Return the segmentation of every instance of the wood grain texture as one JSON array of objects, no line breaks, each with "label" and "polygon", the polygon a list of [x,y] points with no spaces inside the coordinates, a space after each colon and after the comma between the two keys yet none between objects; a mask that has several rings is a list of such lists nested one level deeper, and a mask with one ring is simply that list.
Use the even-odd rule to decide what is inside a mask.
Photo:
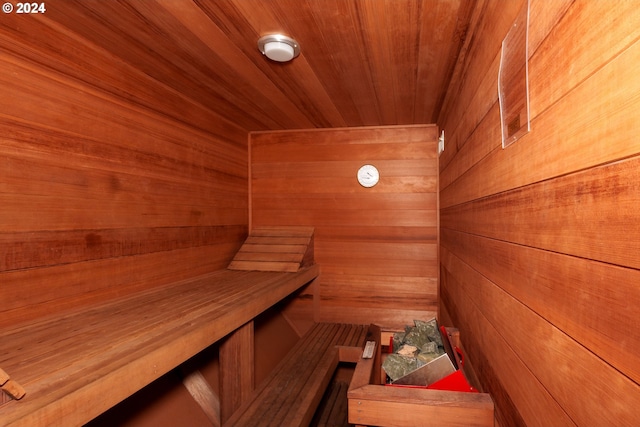
[{"label": "wood grain texture", "polygon": [[348,382],[342,380],[340,381],[333,380],[330,384],[326,392],[310,425],[314,427],[328,427],[348,425],[348,415],[347,396]]},{"label": "wood grain texture", "polygon": [[[349,421],[357,425],[388,426],[400,427],[409,425],[424,426],[445,426],[450,427],[461,426],[494,426],[494,405],[489,394],[483,393],[472,393],[385,386],[381,367],[381,343],[386,343],[393,334],[389,329],[385,331],[376,325],[370,325],[366,340],[375,342],[374,358],[362,359],[362,353],[357,355],[356,366],[347,391],[348,403]],[[461,346],[456,332],[456,339],[452,341],[452,345]]]},{"label": "wood grain texture", "polygon": [[282,271],[295,272],[314,263],[314,240],[313,235],[314,229],[310,227],[266,227],[254,228],[227,268],[234,270]]},{"label": "wood grain texture", "polygon": [[1,319],[3,327],[23,321],[31,321],[43,315],[52,315],[130,293],[163,285],[179,280],[220,269],[228,262],[228,258],[220,254],[238,246],[235,243],[230,245],[215,245],[147,254],[135,256],[59,265],[46,268],[26,269],[3,273],[3,294],[7,297]]},{"label": "wood grain texture", "polygon": [[[160,81],[109,51],[115,44],[137,53],[142,45],[100,20],[100,10],[118,11],[122,3],[106,2],[71,3],[58,1],[43,14],[24,21],[16,14],[7,14],[0,26],[0,83],[4,88],[0,103],[0,206],[0,292],[3,296],[0,325],[7,326],[162,285],[225,267],[247,234],[247,132],[192,97]],[[131,23],[126,12],[116,20],[123,26]],[[89,39],[81,30],[92,28]]]},{"label": "wood grain texture", "polygon": [[0,330],[0,365],[25,387],[30,398],[4,404],[1,411],[3,423],[8,426],[44,426],[62,422],[69,425],[81,425],[166,373],[251,320],[317,276],[320,271],[316,265],[295,273],[231,271],[224,269],[107,301],[51,318],[42,318],[27,324]]},{"label": "wood grain texture", "polygon": [[[317,292],[313,294],[315,304],[307,305],[303,299],[295,302],[313,310],[315,320],[361,323],[401,321],[411,313],[419,318],[431,315],[436,311],[437,265],[437,161],[435,149],[437,130],[434,125],[408,127],[381,127],[312,131],[251,133],[251,184],[252,223],[254,228],[267,225],[315,226],[314,251],[315,259],[322,267],[322,275],[315,284]],[[358,185],[355,174],[358,168],[365,163],[374,163],[380,171],[381,180],[374,188],[366,189]]]},{"label": "wood grain texture", "polygon": [[[637,382],[640,378],[638,357],[634,343],[638,341],[638,330],[631,328],[619,328],[618,324],[633,324],[635,318],[638,301],[637,285],[640,273],[635,269],[619,267],[587,259],[558,254],[553,252],[443,229],[443,237],[448,249],[481,274],[491,278],[500,286],[520,301],[564,331],[594,353],[598,355]],[[491,259],[480,260],[473,255],[478,252],[495,254]],[[615,316],[597,316],[592,313],[605,313],[615,309]]]},{"label": "wood grain texture", "polygon": [[[451,160],[458,151],[469,150],[477,152],[479,148],[484,148],[488,145],[494,148],[500,145],[500,128],[495,135],[486,133],[496,131],[492,124],[496,120],[500,121],[497,100],[497,79],[500,57],[500,44],[506,33],[499,35],[492,33],[497,27],[506,28],[511,25],[520,7],[520,2],[515,1],[502,4],[491,2],[480,2],[475,9],[468,30],[469,35],[475,32],[484,36],[475,38],[464,46],[446,99],[438,121],[441,128],[446,129],[447,135],[446,149],[440,158],[441,184],[448,185],[446,174]],[[549,3],[531,2],[530,7],[530,17],[536,24],[529,27],[529,51],[531,56],[540,44],[547,36],[551,28],[560,20],[574,0],[559,0]],[[501,22],[484,30],[485,22],[481,19],[486,13],[493,16]],[[470,155],[458,156],[451,167],[458,168],[463,160],[467,162],[475,163]],[[499,115],[497,119],[486,115],[490,112]],[[531,104],[537,104],[538,98],[532,97]],[[476,129],[487,121],[484,129]],[[467,108],[472,102],[475,107],[471,109]],[[474,135],[477,140],[470,144]],[[462,85],[468,85],[464,91]],[[488,55],[491,51],[495,56]]]},{"label": "wood grain texture", "polygon": [[[453,267],[448,263],[456,261],[444,248],[441,254],[443,263],[441,276],[442,288],[440,294],[442,303],[450,307],[456,326],[472,335],[466,338],[462,337],[468,357],[474,360],[474,367],[486,392],[490,393],[496,405],[496,418],[500,424],[521,426],[536,425],[541,427],[551,425],[573,426],[575,424],[539,381],[533,376],[498,328],[486,320],[481,308],[472,302],[479,292],[465,293],[466,289],[461,288],[466,281],[473,287],[473,271],[461,269],[465,265],[457,264]],[[527,336],[523,331],[522,335]]]},{"label": "wood grain texture", "polygon": [[[628,424],[639,399],[638,359],[640,344],[635,321],[638,315],[638,142],[640,15],[636,2],[531,0],[529,65],[532,132],[505,151],[500,148],[497,78],[500,45],[523,1],[451,0],[205,1],[72,1],[50,0],[46,15],[4,14],[0,24],[0,260],[0,327],[6,328],[210,272],[227,265],[248,232],[249,209],[255,223],[317,226],[317,261],[323,265],[322,280],[305,289],[285,311],[303,331],[315,317],[359,323],[403,324],[436,313],[437,297],[444,306],[441,311],[459,327],[481,381],[495,398],[501,425],[550,424],[569,425]],[[302,42],[302,55],[291,64],[272,64],[256,50],[256,40],[262,33],[285,31]],[[567,352],[579,356],[577,371],[599,384],[610,380],[605,392],[615,397],[601,419],[590,410],[603,404],[591,391],[582,397],[567,390],[579,381],[566,365]],[[413,127],[345,128],[435,122],[446,131],[446,150],[436,162],[435,151],[425,154],[424,135]],[[353,183],[355,169],[367,161],[383,170],[383,182],[367,192]],[[547,332],[558,350],[530,355],[519,334],[530,331],[533,338]],[[251,206],[247,200],[248,159],[247,132],[277,130],[253,134]],[[442,208],[443,240],[438,249],[437,191]],[[335,126],[329,134],[280,130]],[[438,250],[448,257],[439,263]]]},{"label": "wood grain texture", "polygon": [[239,328],[227,337],[220,345],[219,355],[220,361],[220,392],[221,396],[220,415],[221,425],[247,400],[253,391],[255,385],[254,364],[255,351],[254,346],[254,325],[252,321]]},{"label": "wood grain texture", "polygon": [[[48,13],[25,20],[7,14],[0,25],[0,84],[6,87],[0,100],[0,293],[1,366],[16,360],[41,381],[49,381],[51,400],[40,407],[42,393],[29,376],[29,402],[21,407],[34,417],[27,424],[62,422],[66,424],[83,423],[160,375],[146,361],[132,362],[133,374],[108,361],[110,353],[99,354],[99,347],[113,338],[108,327],[90,332],[78,328],[50,334],[57,344],[49,344],[43,361],[29,349],[48,338],[22,341],[18,336],[7,337],[7,330],[40,320],[44,322],[138,292],[143,292],[224,268],[247,235],[247,131],[201,103],[110,52],[107,45],[138,49],[133,40],[101,24],[80,4],[57,2],[48,4]],[[124,334],[133,333],[132,324],[149,322],[144,316],[116,329]],[[84,379],[98,386],[85,394],[73,391]],[[146,357],[157,357],[161,365],[174,357],[151,349]],[[0,417],[8,424],[16,407],[9,402]],[[83,36],[81,28],[93,28],[102,45]],[[163,316],[171,317],[173,306],[163,304]],[[62,378],[56,376],[56,363],[63,363]],[[126,23],[125,14],[113,20]],[[118,312],[113,317],[121,319],[127,312]],[[71,371],[79,367],[80,377]],[[85,409],[76,412],[74,405]]]},{"label": "wood grain texture", "polygon": [[258,425],[274,427],[285,426],[308,426],[340,361],[340,346],[356,348],[360,350],[364,347],[364,339],[366,335],[367,327],[362,325],[320,323],[314,325],[302,338],[255,391],[248,402],[242,406],[227,422],[226,426],[253,426]]},{"label": "wood grain texture", "polygon": [[218,396],[211,388],[211,387],[203,375],[198,369],[184,375],[182,381],[184,386],[195,401],[205,414],[207,418],[211,423],[213,427],[221,427],[220,416],[220,401]]},{"label": "wood grain texture", "polygon": [[[575,173],[549,181],[512,190],[471,202],[444,209],[441,214],[442,227],[455,229],[496,239],[581,257],[626,267],[640,268],[640,224],[636,224],[638,206],[640,202],[640,157],[629,159]],[[597,244],[605,240],[607,245]]]},{"label": "wood grain texture", "polygon": [[[223,126],[253,130],[433,123],[442,102],[457,54],[464,39],[466,23],[473,2],[466,0],[429,0],[416,2],[409,0],[328,0],[324,2],[288,0],[269,1],[241,0],[176,2],[170,0],[134,1],[112,1],[88,0],[80,3],[55,0],[45,13],[27,22],[15,13],[6,15],[0,31],[9,36],[1,46],[13,55],[22,56],[54,72],[71,76],[82,84],[101,92],[116,92],[129,102],[164,113],[167,105],[176,107],[167,114],[199,128],[210,130]],[[289,64],[273,63],[257,50],[257,39],[264,34],[279,32],[291,35],[302,45],[301,55]],[[58,52],[59,58],[51,58],[49,51]],[[104,73],[110,69],[117,69],[119,73]]]},{"label": "wood grain texture", "polygon": [[[438,121],[450,137],[440,161],[441,242],[440,247],[440,301],[447,316],[460,329],[463,342],[480,380],[496,401],[497,419],[501,425],[634,425],[640,417],[637,401],[640,397],[640,379],[637,371],[640,336],[635,333],[640,294],[637,275],[640,264],[636,242],[639,229],[637,174],[639,154],[637,115],[640,89],[634,70],[639,62],[640,15],[633,3],[625,3],[615,11],[601,2],[531,0],[529,82],[533,131],[507,149],[501,150],[496,87],[499,45],[522,2],[487,1],[482,5],[486,10],[503,9],[506,15],[482,13],[472,16],[471,23],[480,51],[471,43],[462,50],[468,54],[458,62],[451,88]],[[575,395],[587,377],[589,386]],[[474,78],[464,78],[473,69]]]},{"label": "wood grain texture", "polygon": [[[633,82],[635,74],[631,70],[639,62],[640,46],[636,43],[629,44],[628,33],[639,35],[635,24],[639,18],[634,10],[620,11],[626,15],[617,15],[625,23],[618,36],[619,42],[612,45],[608,40],[598,40],[575,54],[582,61],[588,61],[590,68],[583,73],[584,79],[576,83],[574,87],[563,86],[565,94],[554,102],[546,95],[531,98],[532,110],[544,112],[532,117],[532,125],[537,129],[535,137],[531,135],[524,140],[535,140],[534,143],[515,144],[510,150],[500,150],[498,140],[489,154],[459,173],[447,192],[441,193],[441,205],[445,207],[532,183],[560,176],[632,156],[638,152],[639,145],[635,136],[635,119],[639,101],[634,90],[619,82]],[[571,31],[571,38],[581,38],[585,24],[573,22],[571,14],[555,27],[550,39],[541,45],[538,55],[533,55],[530,62],[530,91],[539,90],[534,82],[539,81],[539,85],[549,85],[546,69],[536,69],[537,61],[542,61],[545,55],[553,56],[553,49],[549,46],[561,45],[562,40],[556,40],[553,36],[562,31]],[[590,17],[608,13],[609,8],[600,3],[601,8],[590,9]],[[492,179],[482,178],[483,170],[492,170]],[[576,109],[575,105],[589,105],[590,108]],[[606,136],[616,134],[615,144]],[[594,98],[593,93],[602,93],[607,95]],[[566,79],[556,79],[562,83]]]},{"label": "wood grain texture", "polygon": [[449,427],[480,427],[493,426],[493,404],[488,394],[463,393],[435,390],[420,390],[397,387],[388,387],[370,384],[357,389],[350,389],[348,393],[349,399],[349,422],[360,425],[380,425],[392,427],[401,427],[409,425],[424,427],[444,426]]}]

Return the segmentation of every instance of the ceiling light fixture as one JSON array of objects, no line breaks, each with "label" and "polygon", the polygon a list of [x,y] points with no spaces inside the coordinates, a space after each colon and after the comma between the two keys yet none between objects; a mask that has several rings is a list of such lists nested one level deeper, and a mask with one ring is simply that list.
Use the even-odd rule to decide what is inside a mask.
[{"label": "ceiling light fixture", "polygon": [[261,37],[258,41],[258,47],[261,52],[271,60],[279,62],[287,62],[298,56],[300,52],[299,44],[292,38],[279,34],[272,35],[268,35]]}]

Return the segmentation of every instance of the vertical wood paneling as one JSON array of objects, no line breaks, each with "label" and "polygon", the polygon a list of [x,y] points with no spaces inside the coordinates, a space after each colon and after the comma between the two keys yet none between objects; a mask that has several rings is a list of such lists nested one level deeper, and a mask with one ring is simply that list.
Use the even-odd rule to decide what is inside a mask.
[{"label": "vertical wood paneling", "polygon": [[[436,149],[437,127],[430,125],[425,126],[340,129],[331,130],[252,133],[250,137],[251,155],[252,218],[253,226],[270,225],[305,225],[315,227],[315,260],[321,265],[322,273],[313,296],[317,304],[305,305],[304,298],[296,302],[306,306],[307,315],[325,321],[401,323],[412,321],[415,316],[426,317],[435,315],[437,292],[437,166]],[[356,180],[356,170],[365,163],[373,163],[380,170],[381,180],[375,187],[368,189],[361,187]]]},{"label": "vertical wood paneling", "polygon": [[[531,0],[529,81],[532,118],[531,132],[506,149],[500,147],[500,127],[496,88],[499,45],[512,23],[504,15],[483,13],[473,20],[474,39],[485,48],[468,53],[458,64],[450,92],[438,122],[452,138],[440,161],[441,239],[441,305],[458,328],[481,381],[496,401],[498,421],[505,425],[633,426],[640,417],[640,375],[637,368],[640,340],[635,324],[640,312],[639,259],[638,168],[640,145],[637,140],[640,88],[635,71],[640,63],[640,16],[635,2],[622,2],[617,10],[604,2]],[[485,11],[498,7],[511,16],[511,7],[517,10],[521,2],[487,1]],[[464,70],[474,70],[482,76],[466,79]]]},{"label": "vertical wood paneling", "polygon": [[[226,266],[247,233],[247,131],[223,119],[197,101],[155,80],[124,58],[120,58],[66,27],[60,14],[71,13],[70,3],[58,3],[42,16],[4,15],[0,28],[0,141],[0,292],[3,302],[0,312],[0,324],[8,325],[211,271]],[[117,43],[115,33],[99,33]]]}]

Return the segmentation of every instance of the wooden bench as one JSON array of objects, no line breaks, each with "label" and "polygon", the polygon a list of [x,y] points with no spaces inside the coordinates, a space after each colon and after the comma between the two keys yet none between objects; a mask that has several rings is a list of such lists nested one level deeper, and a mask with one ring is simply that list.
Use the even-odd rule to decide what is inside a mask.
[{"label": "wooden bench", "polygon": [[[226,269],[73,311],[69,311],[21,325],[0,330],[0,368],[26,391],[26,396],[0,404],[0,425],[12,426],[82,425],[176,367],[207,347],[251,322],[257,316],[318,276],[319,268],[308,255],[310,249],[303,242],[312,242],[313,229],[290,229],[274,228],[263,232],[260,240],[268,255],[269,271],[257,271],[257,264],[240,266],[251,270]],[[272,253],[281,253],[287,257],[285,271],[277,271],[278,257]],[[270,234],[275,243],[270,247],[264,237]],[[287,244],[287,234],[299,244]],[[295,260],[299,263],[295,270],[291,266]],[[259,263],[259,256],[253,255],[254,261]]]},{"label": "wooden bench", "polygon": [[340,361],[356,363],[363,349],[368,326],[327,323],[319,323],[312,327],[266,379],[261,384],[248,401],[242,405],[226,423],[225,427],[285,426],[289,427],[300,426],[308,426]]}]

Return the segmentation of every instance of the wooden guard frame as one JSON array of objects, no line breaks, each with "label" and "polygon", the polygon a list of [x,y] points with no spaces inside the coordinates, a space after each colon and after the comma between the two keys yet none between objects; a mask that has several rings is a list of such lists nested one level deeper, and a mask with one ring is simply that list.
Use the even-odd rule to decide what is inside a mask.
[{"label": "wooden guard frame", "polygon": [[398,387],[389,387],[382,385],[380,364],[381,360],[381,334],[379,326],[371,325],[366,341],[376,341],[375,358],[367,359],[359,358],[348,392],[348,412],[349,422],[358,426],[370,425],[396,427],[419,425],[426,427],[489,427],[494,425],[494,403],[487,393],[473,393]]}]

